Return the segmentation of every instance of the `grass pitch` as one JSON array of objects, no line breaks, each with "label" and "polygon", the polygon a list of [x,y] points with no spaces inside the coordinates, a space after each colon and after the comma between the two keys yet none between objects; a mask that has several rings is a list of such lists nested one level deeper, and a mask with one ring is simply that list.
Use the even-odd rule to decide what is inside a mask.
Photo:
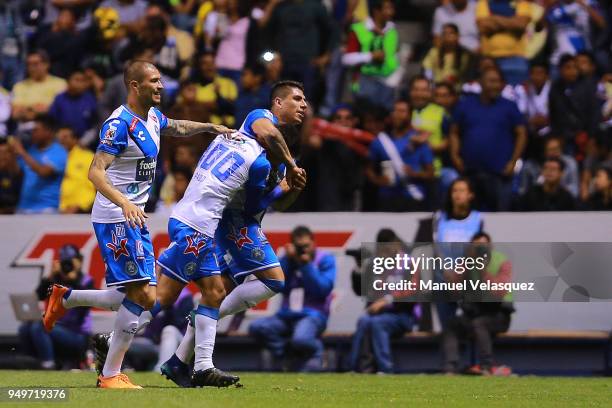
[{"label": "grass pitch", "polygon": [[145,390],[103,390],[95,388],[95,373],[81,372],[0,371],[0,387],[69,387],[69,401],[50,403],[0,402],[0,408],[9,406],[111,408],[119,407],[142,408],[241,407],[289,408],[304,407],[314,408],[329,407],[420,407],[443,406],[447,408],[483,406],[492,407],[502,406],[523,407],[610,406],[612,402],[612,380],[601,378],[578,378],[526,377],[498,378],[425,375],[301,374],[242,373],[241,378],[242,388],[217,389],[213,388],[191,389],[179,389],[160,375],[153,373],[133,373],[129,376],[134,382],[143,386]]}]

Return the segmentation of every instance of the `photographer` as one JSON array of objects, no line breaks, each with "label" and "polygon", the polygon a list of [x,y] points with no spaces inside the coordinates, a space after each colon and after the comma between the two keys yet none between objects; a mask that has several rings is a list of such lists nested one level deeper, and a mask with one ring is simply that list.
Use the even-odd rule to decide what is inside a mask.
[{"label": "photographer", "polygon": [[[81,362],[86,351],[91,330],[91,319],[88,308],[84,307],[69,309],[57,323],[51,332],[47,333],[43,327],[42,321],[27,322],[21,325],[19,329],[20,343],[26,353],[35,357],[40,361],[41,369],[55,369],[58,361],[63,366],[77,361]],[[59,284],[74,289],[93,289],[93,282],[82,274],[82,257],[77,247],[71,244],[67,244],[60,248],[59,259],[54,261],[50,274],[42,278],[36,290],[37,297],[41,300],[46,298],[49,287],[54,284]]]},{"label": "photographer", "polygon": [[[415,303],[397,301],[407,293],[392,293],[367,304],[366,313],[359,318],[355,334],[353,336],[350,358],[351,370],[359,372],[372,372],[393,373],[393,364],[391,350],[391,337],[398,337],[407,332],[411,331],[416,322]],[[383,228],[378,232],[376,242],[382,244],[378,249],[375,256],[392,257],[398,254],[406,253],[407,249],[405,245],[392,229]],[[359,296],[367,296],[362,291],[362,273],[354,271],[352,275],[353,290]],[[389,282],[404,278],[405,272],[396,270],[387,274],[383,280]],[[356,257],[358,267],[367,272],[371,267],[371,259],[363,260],[363,267],[361,257]],[[355,252],[347,251],[347,255],[356,256]],[[418,280],[416,273],[411,279]]]},{"label": "photographer", "polygon": [[282,292],[282,304],[280,310],[273,316],[256,320],[249,326],[249,333],[264,343],[276,359],[280,359],[288,356],[290,350],[296,358],[300,371],[321,371],[323,346],[320,337],[326,327],[336,274],[335,257],[331,254],[316,248],[313,233],[306,226],[298,226],[291,232],[291,243],[286,246],[286,255],[279,260],[285,276],[285,287]]},{"label": "photographer", "polygon": [[[442,344],[444,359],[444,373],[457,373],[459,369],[459,345],[460,339],[473,339],[477,352],[479,364],[468,368],[467,373],[483,375],[510,375],[510,369],[505,366],[493,366],[493,340],[496,334],[508,331],[511,320],[511,315],[514,311],[511,292],[497,291],[489,292],[469,292],[459,304],[461,313],[449,321],[442,334]],[[506,255],[492,248],[491,239],[487,233],[479,232],[471,239],[472,245],[468,250],[469,256],[486,258],[485,268],[481,270],[470,270],[462,275],[453,274],[456,279],[462,279],[488,281],[499,283],[509,283],[512,279],[512,264]]]}]

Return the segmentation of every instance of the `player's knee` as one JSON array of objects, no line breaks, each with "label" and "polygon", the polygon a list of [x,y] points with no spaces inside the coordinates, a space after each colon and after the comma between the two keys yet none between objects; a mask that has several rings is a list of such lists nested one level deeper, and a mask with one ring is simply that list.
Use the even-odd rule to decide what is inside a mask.
[{"label": "player's knee", "polygon": [[283,290],[285,286],[285,282],[284,280],[272,279],[260,278],[260,281],[268,288],[275,293],[281,293]]},{"label": "player's knee", "polygon": [[215,285],[209,288],[208,288],[204,296],[207,301],[207,303],[211,303],[215,305],[219,306],[225,297],[226,295],[226,291],[223,285]]}]

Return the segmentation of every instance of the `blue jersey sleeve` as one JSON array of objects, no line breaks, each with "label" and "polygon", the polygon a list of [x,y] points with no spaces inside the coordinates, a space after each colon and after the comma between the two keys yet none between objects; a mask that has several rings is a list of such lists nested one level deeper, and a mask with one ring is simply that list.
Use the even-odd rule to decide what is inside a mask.
[{"label": "blue jersey sleeve", "polygon": [[270,111],[266,109],[257,109],[250,112],[247,116],[243,123],[242,128],[245,132],[251,136],[255,136],[252,126],[254,122],[260,119],[267,119],[271,121],[275,125],[279,122]]},{"label": "blue jersey sleeve", "polygon": [[159,121],[160,126],[160,130],[166,128],[168,124],[168,119],[161,111],[156,108],[154,108],[154,112]]},{"label": "blue jersey sleeve", "polygon": [[246,196],[245,211],[249,214],[256,214],[260,206],[260,201],[262,200],[266,186],[267,181],[271,168],[270,162],[266,158],[265,154],[261,154],[252,164],[249,170],[248,178],[245,190]]},{"label": "blue jersey sleeve", "polygon": [[118,119],[112,119],[104,123],[100,132],[100,138],[97,150],[117,156],[124,151],[128,143],[128,127],[125,121]]}]

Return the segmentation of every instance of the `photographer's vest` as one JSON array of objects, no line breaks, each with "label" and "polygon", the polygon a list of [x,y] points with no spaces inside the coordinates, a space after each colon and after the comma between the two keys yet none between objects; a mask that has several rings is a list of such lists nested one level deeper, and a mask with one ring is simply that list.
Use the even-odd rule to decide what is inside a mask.
[{"label": "photographer's vest", "polygon": [[361,48],[360,52],[367,53],[375,51],[385,51],[385,60],[381,63],[370,62],[362,65],[359,71],[364,75],[382,77],[387,77],[393,73],[398,69],[399,65],[397,54],[398,50],[391,48],[396,48],[398,43],[397,41],[398,33],[396,29],[392,23],[388,23],[382,36],[376,34],[367,28],[366,22],[360,22],[352,25],[351,28],[357,38]]},{"label": "photographer's vest", "polygon": [[[496,276],[498,275],[503,264],[508,261],[508,257],[504,254],[498,251],[492,250],[490,256],[490,260],[486,268],[486,273],[492,276]],[[512,302],[513,298],[513,295],[511,291],[508,291],[504,296],[502,300],[504,302]],[[478,276],[474,277],[477,279],[480,279],[480,273],[475,271],[471,273],[478,273]]]}]

